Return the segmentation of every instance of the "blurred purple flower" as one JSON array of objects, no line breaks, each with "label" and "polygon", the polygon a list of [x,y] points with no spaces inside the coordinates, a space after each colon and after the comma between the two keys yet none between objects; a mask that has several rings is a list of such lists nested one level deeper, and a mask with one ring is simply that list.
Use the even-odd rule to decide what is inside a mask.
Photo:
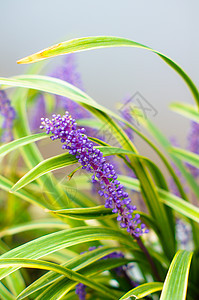
[{"label": "blurred purple flower", "polygon": [[189,247],[190,247],[190,243],[192,240],[192,231],[189,224],[185,223],[184,221],[180,219],[176,219],[176,234],[178,241],[179,239],[180,247],[184,249],[190,250]]},{"label": "blurred purple flower", "polygon": [[100,150],[95,148],[93,143],[89,141],[85,133],[85,128],[77,129],[76,126],[75,119],[72,118],[67,111],[64,116],[54,115],[52,120],[42,118],[42,124],[41,129],[45,128],[47,134],[52,134],[51,139],[53,140],[60,139],[63,144],[62,148],[69,150],[69,154],[75,155],[82,167],[82,168],[92,173],[92,183],[97,181],[100,183],[101,189],[98,194],[106,199],[105,204],[105,208],[111,208],[113,213],[118,213],[117,219],[120,223],[121,228],[126,228],[128,232],[137,238],[143,234],[149,232],[145,228],[145,224],[141,224],[140,215],[134,213],[136,206],[131,205],[131,200],[127,192],[126,193],[123,186],[117,179],[117,175],[112,164],[109,164],[103,156],[103,154]]},{"label": "blurred purple flower", "polygon": [[[67,82],[82,90],[83,90],[81,78],[80,74],[77,71],[76,62],[76,58],[75,54],[70,54],[65,56],[62,65],[58,66],[51,74],[50,72],[49,76],[57,78]],[[90,118],[91,114],[79,104],[75,102],[70,99],[63,96],[55,95],[56,103],[56,109],[58,112],[60,108],[66,110],[70,111],[76,119],[86,118]],[[41,93],[36,101],[35,107],[31,111],[31,121],[30,125],[32,130],[37,130],[40,124],[40,120],[42,116],[47,114],[45,104],[44,97]],[[91,132],[95,130],[93,129]]]},{"label": "blurred purple flower", "polygon": [[[85,300],[86,296],[86,285],[80,283],[76,285],[76,293],[79,297],[80,300]],[[122,252],[113,252],[101,258],[102,260],[106,259],[117,258],[124,258],[124,256]],[[120,266],[113,269],[114,273],[115,271],[118,276],[123,276],[125,271],[126,271],[126,265],[124,266]],[[94,246],[89,248],[89,251],[92,251],[98,248]],[[85,251],[81,253],[79,254],[83,254],[87,252],[88,251]],[[103,246],[98,246],[101,247]]]},{"label": "blurred purple flower", "polygon": [[[134,125],[135,120],[134,120],[132,112],[130,105],[126,105],[125,106],[126,102],[130,99],[126,97],[123,102],[124,103],[122,108],[120,109],[120,113],[123,118],[124,119],[133,125]],[[134,134],[133,130],[126,125],[123,125],[123,128],[131,141],[132,142],[134,142]]]},{"label": "blurred purple flower", "polygon": [[86,285],[82,284],[84,283],[80,283],[76,285],[75,293],[77,294],[80,300],[85,300],[86,298]]},{"label": "blurred purple flower", "polygon": [[[180,171],[172,161],[171,164],[175,172],[175,173],[183,186],[184,188],[185,186],[185,191],[188,192],[188,189],[186,185],[186,181],[182,175]],[[170,184],[169,182],[170,188],[172,193],[179,197],[181,197],[180,193],[173,179],[174,178],[170,178]],[[171,145],[175,147],[179,147],[179,146],[175,137],[171,137],[170,139]]]},{"label": "blurred purple flower", "polygon": [[0,113],[4,118],[4,120],[2,126],[3,130],[2,141],[7,142],[11,141],[13,138],[12,130],[13,128],[13,122],[16,117],[16,113],[14,109],[11,105],[11,103],[6,94],[3,90],[0,90]]},{"label": "blurred purple flower", "polygon": [[[50,75],[51,76],[60,79],[69,83],[82,90],[83,90],[83,87],[81,77],[77,70],[76,63],[76,58],[75,54],[69,54],[64,57],[64,59],[63,64],[53,71]],[[91,114],[85,109],[82,106],[68,98],[62,96],[56,95],[56,103],[58,108],[62,107],[63,109],[71,112],[71,113],[76,119],[87,118],[91,117]]]},{"label": "blurred purple flower", "polygon": [[[193,121],[192,121],[190,125],[191,125],[190,131],[188,135],[188,150],[194,153],[199,155],[199,124]],[[197,179],[199,175],[199,169],[187,163],[188,164],[186,164],[190,171],[192,175],[195,179]]]}]

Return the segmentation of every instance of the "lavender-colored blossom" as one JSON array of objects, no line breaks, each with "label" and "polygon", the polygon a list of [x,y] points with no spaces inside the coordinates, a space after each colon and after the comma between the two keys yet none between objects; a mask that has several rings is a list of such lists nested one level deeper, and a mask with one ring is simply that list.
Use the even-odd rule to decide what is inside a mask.
[{"label": "lavender-colored blossom", "polygon": [[0,114],[4,117],[4,121],[3,122],[2,127],[4,130],[2,137],[2,141],[7,142],[11,141],[13,138],[12,130],[13,126],[13,122],[16,117],[16,113],[14,109],[11,105],[11,103],[6,94],[3,90],[0,90]]},{"label": "lavender-colored blossom", "polygon": [[[83,90],[83,87],[80,74],[78,73],[76,65],[76,58],[75,54],[70,54],[65,56],[62,64],[56,67],[56,69],[52,71],[49,75],[67,82],[82,90]],[[69,110],[73,115],[76,119],[85,118],[91,118],[91,114],[85,109],[82,106],[68,98],[59,95],[55,95],[56,104],[55,107],[58,112],[60,108],[65,110]],[[39,128],[38,121],[40,125],[40,117],[47,114],[45,104],[44,97],[41,93],[37,99],[34,108],[31,109],[31,121],[30,126],[33,131]],[[89,129],[89,134],[93,133],[95,129]]]},{"label": "lavender-colored blossom", "polygon": [[192,241],[192,233],[191,229],[190,224],[185,223],[185,222],[180,219],[176,219],[176,232],[177,240],[179,241],[180,247],[181,248],[188,250],[190,250],[190,244]]},{"label": "lavender-colored blossom", "polygon": [[[60,79],[69,83],[82,90],[83,90],[83,87],[80,74],[78,73],[76,65],[76,58],[75,54],[70,54],[66,56],[65,55],[64,60],[62,65],[57,67],[50,75],[51,76]],[[91,114],[85,109],[82,106],[68,98],[62,96],[56,95],[56,103],[58,108],[62,107],[65,110],[67,110],[71,112],[76,119],[87,118],[91,117]]]},{"label": "lavender-colored blossom", "polygon": [[80,300],[85,300],[86,298],[86,285],[82,284],[84,283],[80,283],[76,285],[75,293],[77,294]]},{"label": "lavender-colored blossom", "polygon": [[[188,135],[188,150],[196,154],[199,154],[199,124],[193,121],[192,120],[190,131]],[[187,163],[187,165],[192,175],[195,179],[197,179],[199,175],[199,168],[197,168]]]},{"label": "lavender-colored blossom", "polygon": [[[126,97],[123,102],[124,103],[122,107],[121,109],[120,107],[120,113],[123,118],[124,119],[133,125],[134,125],[135,121],[132,114],[132,110],[130,105],[128,105],[129,99],[129,97]],[[129,127],[126,125],[124,125],[124,129],[126,133],[132,142],[134,141],[134,139],[133,130]]]},{"label": "lavender-colored blossom", "polygon": [[[86,285],[80,283],[76,285],[76,289],[75,291],[77,295],[78,295],[80,300],[85,300],[86,294]],[[100,260],[115,258],[124,258],[124,256],[122,252],[113,252],[101,258]],[[120,266],[113,269],[113,271],[119,276],[123,276],[123,275],[126,270],[126,266]],[[88,248],[89,251],[93,251],[94,250],[98,248],[95,246]],[[84,251],[79,254],[83,254],[87,252],[88,251]],[[98,246],[101,247],[103,246]]]},{"label": "lavender-colored blossom", "polygon": [[[124,258],[124,256],[122,252],[114,252],[109,254],[106,256],[102,258],[104,259],[108,259],[109,257],[109,259],[113,258],[111,259],[116,258]],[[118,276],[122,276],[124,271],[125,271],[124,268],[125,267],[127,266],[120,266],[113,269],[113,271],[115,271]]]},{"label": "lavender-colored blossom", "polygon": [[113,213],[118,213],[117,219],[120,223],[121,228],[126,228],[128,232],[137,238],[143,234],[149,232],[145,228],[145,224],[141,224],[140,215],[134,213],[136,206],[131,205],[131,201],[127,193],[124,189],[122,184],[117,179],[117,175],[112,164],[109,164],[103,156],[103,154],[100,150],[95,148],[93,143],[89,141],[85,133],[85,128],[78,129],[75,120],[66,112],[64,116],[57,115],[53,115],[52,120],[41,118],[42,124],[41,129],[46,129],[46,133],[51,135],[52,140],[60,139],[63,144],[62,148],[69,150],[69,154],[75,155],[82,167],[82,168],[92,173],[92,182],[99,181],[101,188],[98,194],[106,199],[105,204],[105,208],[111,208]]}]

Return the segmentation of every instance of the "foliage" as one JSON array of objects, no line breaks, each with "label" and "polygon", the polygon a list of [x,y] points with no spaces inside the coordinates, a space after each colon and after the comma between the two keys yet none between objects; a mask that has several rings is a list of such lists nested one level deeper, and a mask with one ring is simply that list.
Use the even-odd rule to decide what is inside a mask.
[{"label": "foliage", "polygon": [[[0,78],[2,101],[0,113],[9,120],[8,128],[2,128],[0,134],[5,137],[9,128],[9,140],[13,136],[12,142],[2,142],[0,149],[1,167],[0,184],[1,205],[0,258],[0,291],[1,299],[128,299],[158,299],[199,299],[198,281],[199,263],[198,255],[199,241],[199,209],[197,205],[199,194],[198,180],[199,154],[179,147],[174,147],[150,120],[144,118],[141,111],[134,110],[134,118],[138,115],[142,125],[156,141],[158,146],[147,136],[133,125],[133,119],[112,111],[98,103],[79,88],[79,76],[72,70],[71,59],[69,69],[64,69],[65,75],[49,76],[39,75],[44,63],[32,65],[27,74],[11,78]],[[46,49],[23,59],[18,63],[32,63],[58,55],[107,47],[134,47],[143,48],[156,54],[182,77],[192,94],[197,106],[173,102],[171,109],[197,123],[199,119],[198,107],[199,99],[198,89],[182,68],[167,56],[146,46],[127,39],[106,36],[76,39],[64,42]],[[154,150],[169,174],[169,178],[163,173],[158,164],[142,154],[135,145],[135,134]],[[38,117],[42,113],[44,118],[42,128],[46,129],[52,140],[48,139],[48,135],[35,129],[36,120],[31,118]],[[182,237],[178,230],[181,221],[186,229],[186,242],[182,242]],[[101,136],[102,128],[113,137],[111,142]],[[189,193],[181,182],[179,174],[183,176],[189,187]],[[177,195],[168,184],[170,178],[177,189]],[[54,121],[46,117],[55,112]],[[61,153],[60,140],[65,144]],[[55,154],[47,158],[50,149]],[[194,131],[194,141],[199,138]],[[86,127],[87,136],[81,126]],[[64,109],[69,109],[69,114],[65,113]],[[73,140],[69,138],[69,133],[73,135]],[[73,111],[77,120],[73,120]],[[134,204],[129,204],[132,197]],[[54,138],[59,140],[53,144]],[[12,116],[7,116],[11,110]],[[11,122],[13,126],[11,135]]]}]

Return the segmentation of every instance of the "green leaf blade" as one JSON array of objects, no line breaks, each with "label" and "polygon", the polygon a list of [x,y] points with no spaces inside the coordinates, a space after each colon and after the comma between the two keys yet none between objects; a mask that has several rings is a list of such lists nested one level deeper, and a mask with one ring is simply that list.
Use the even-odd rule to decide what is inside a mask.
[{"label": "green leaf blade", "polygon": [[64,54],[82,51],[94,49],[104,48],[111,47],[135,47],[140,48],[151,51],[155,53],[159,56],[172,68],[179,74],[186,83],[190,90],[198,106],[199,106],[199,93],[197,88],[193,82],[190,78],[180,66],[171,59],[162,53],[142,44],[136,42],[125,38],[110,36],[96,36],[92,37],[88,37],[70,40],[50,47],[32,55],[18,61],[18,63],[31,63],[51,57]]},{"label": "green leaf blade", "polygon": [[147,283],[140,285],[137,287],[131,290],[121,297],[119,300],[124,300],[130,297],[134,297],[135,299],[139,299],[143,298],[148,295],[154,293],[158,291],[161,291],[163,286],[163,283],[159,282],[150,282],[152,283]]},{"label": "green leaf blade", "polygon": [[175,156],[181,160],[188,162],[188,163],[197,168],[199,168],[199,155],[196,154],[192,152],[182,149],[175,147],[171,147],[170,150]]},{"label": "green leaf blade", "polygon": [[169,299],[174,300],[178,299],[185,300],[186,298],[189,271],[192,257],[194,253],[183,250],[179,250],[174,257],[171,264],[164,283],[163,288],[161,295],[160,300],[167,300]]},{"label": "green leaf blade", "polygon": [[106,217],[117,217],[112,213],[112,209],[108,209],[103,206],[95,206],[97,207],[81,208],[65,209],[61,210],[49,211],[55,214],[57,214],[63,217],[66,217],[83,220],[96,219],[102,219]]},{"label": "green leaf blade", "polygon": [[198,112],[197,107],[194,106],[186,103],[175,102],[170,105],[171,110],[172,110],[177,113],[185,117],[189,118],[189,119],[198,123],[199,123],[199,116]]},{"label": "green leaf blade", "polygon": [[[89,241],[112,239],[121,242],[134,249],[138,249],[137,245],[132,237],[122,233],[122,232],[117,230],[100,227],[82,227],[64,230],[47,235],[24,244],[23,245],[11,250],[4,254],[0,256],[0,258],[18,258],[37,259],[67,247],[81,243]],[[1,279],[13,272],[18,268],[0,269],[0,277]],[[39,243],[40,247],[37,247]]]},{"label": "green leaf blade", "polygon": [[26,136],[16,140],[10,142],[1,146],[0,149],[0,157],[5,155],[12,151],[16,150],[17,149],[22,146],[26,145],[30,143],[38,141],[46,138],[48,136],[44,133],[38,133],[40,134],[29,135],[31,136]]}]

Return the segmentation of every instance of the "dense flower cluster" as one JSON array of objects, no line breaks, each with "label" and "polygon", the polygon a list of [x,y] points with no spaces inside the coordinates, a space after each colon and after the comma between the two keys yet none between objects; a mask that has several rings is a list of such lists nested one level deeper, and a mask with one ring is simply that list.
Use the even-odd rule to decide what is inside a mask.
[{"label": "dense flower cluster", "polygon": [[[86,285],[80,283],[76,285],[76,289],[75,291],[78,296],[80,300],[85,300],[86,294]],[[101,258],[101,259],[105,260],[103,259],[120,258],[124,258],[124,256],[122,252],[113,252]],[[126,268],[126,266],[120,266],[113,269],[113,271],[115,271],[118,276],[123,276],[123,274],[125,271],[124,267]],[[91,247],[87,250],[92,251],[94,250],[98,247],[92,246],[94,247]],[[82,254],[84,253],[88,251],[86,251],[81,253],[79,254]],[[98,246],[101,247],[103,246]]]},{"label": "dense flower cluster", "polygon": [[6,94],[3,90],[0,90],[0,114],[4,117],[4,121],[3,122],[2,127],[4,130],[4,132],[2,136],[2,140],[6,142],[8,142],[12,140],[13,139],[12,130],[13,126],[13,122],[16,117],[16,113],[14,109],[11,105],[11,103]]},{"label": "dense flower cluster", "polygon": [[125,192],[122,184],[117,179],[117,175],[112,164],[109,164],[103,156],[103,154],[99,149],[95,148],[93,143],[89,141],[89,140],[85,134],[85,128],[78,129],[76,128],[77,124],[67,111],[63,117],[59,115],[53,115],[52,120],[41,118],[42,124],[40,129],[46,129],[46,133],[51,135],[52,140],[60,139],[63,144],[62,148],[69,150],[69,154],[75,155],[82,167],[93,174],[92,177],[92,182],[98,181],[100,185],[99,195],[104,197],[106,199],[105,206],[107,208],[111,208],[113,213],[118,213],[117,219],[120,223],[121,228],[126,228],[128,232],[137,238],[144,233],[149,232],[145,228],[145,224],[141,224],[140,215],[134,213],[136,206],[131,205],[131,201],[127,192]]},{"label": "dense flower cluster", "polygon": [[[191,123],[191,127],[190,132],[188,136],[188,150],[196,154],[199,154],[199,124],[193,121]],[[189,164],[187,164],[188,167],[191,173],[195,179],[198,177],[199,177],[199,169]]]}]

